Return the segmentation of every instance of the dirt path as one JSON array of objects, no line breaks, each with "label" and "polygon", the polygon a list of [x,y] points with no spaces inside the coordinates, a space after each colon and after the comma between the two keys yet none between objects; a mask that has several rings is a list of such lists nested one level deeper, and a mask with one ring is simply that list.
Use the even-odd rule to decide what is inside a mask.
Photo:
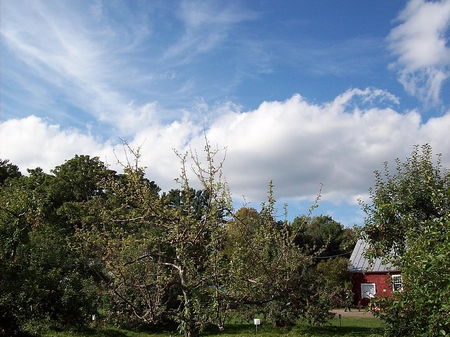
[{"label": "dirt path", "polygon": [[335,309],[331,311],[337,314],[335,315],[341,314],[343,318],[344,317],[361,317],[374,318],[374,317],[371,312],[366,310],[367,309],[361,309],[361,311],[358,311],[358,309],[351,309],[350,313],[349,311],[345,312],[344,309]]}]

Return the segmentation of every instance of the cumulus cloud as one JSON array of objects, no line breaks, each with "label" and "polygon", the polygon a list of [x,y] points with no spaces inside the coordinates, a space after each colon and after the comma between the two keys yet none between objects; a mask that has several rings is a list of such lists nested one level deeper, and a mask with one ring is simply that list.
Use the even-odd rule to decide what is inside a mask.
[{"label": "cumulus cloud", "polygon": [[379,167],[383,161],[407,154],[418,139],[418,133],[421,128],[421,119],[419,114],[413,111],[402,115],[386,104],[386,108],[379,108],[382,100],[396,105],[397,98],[386,92],[374,89],[352,89],[335,98],[332,102],[319,105],[310,103],[299,94],[284,102],[265,102],[256,110],[243,113],[230,111],[217,119],[208,130],[208,138],[218,144],[224,144],[228,147],[227,164],[227,175],[233,190],[239,194],[245,194],[251,198],[260,198],[264,195],[267,182],[272,179],[276,182],[278,193],[284,197],[295,199],[312,199],[317,192],[320,183],[324,184],[324,199],[337,201],[355,202],[358,195],[365,192],[370,184],[373,170]]},{"label": "cumulus cloud", "polygon": [[75,156],[84,154],[92,156],[97,156],[114,170],[121,172],[128,160],[134,160],[123,142],[127,143],[132,150],[140,150],[142,156],[140,165],[147,167],[147,173],[150,179],[154,180],[165,190],[176,187],[173,180],[180,175],[180,161],[173,149],[184,150],[194,134],[200,133],[198,126],[187,120],[177,121],[167,125],[158,124],[144,128],[131,138],[114,138],[105,141],[90,134],[85,134],[76,129],[64,129],[60,125],[54,124],[35,116],[29,116],[22,119],[11,119],[0,123],[0,158],[9,160],[20,167],[22,172],[26,174],[26,169],[40,167],[48,172],[56,166]]},{"label": "cumulus cloud", "polygon": [[[230,104],[211,107],[203,106],[211,116],[207,125],[186,115],[184,119],[167,124],[156,124],[144,128],[127,141],[131,147],[141,149],[141,164],[147,167],[147,175],[165,190],[176,187],[174,180],[180,174],[180,161],[172,149],[182,152],[192,149],[201,153],[204,146],[204,132],[213,147],[226,148],[225,174],[233,194],[238,199],[244,194],[249,202],[264,200],[269,180],[274,180],[276,198],[293,201],[312,200],[323,182],[323,200],[335,203],[356,204],[357,198],[366,195],[367,189],[373,182],[373,170],[382,168],[383,161],[393,161],[396,157],[403,159],[410,155],[414,144],[431,143],[435,152],[443,153],[445,166],[450,167],[450,141],[447,136],[450,125],[450,112],[440,117],[431,118],[424,123],[417,111],[401,113],[396,110],[397,98],[389,93],[378,89],[351,89],[327,103],[316,104],[297,94],[285,101],[264,102],[256,110],[240,111],[238,106]],[[9,159],[23,170],[39,166],[48,170],[77,154],[86,154],[98,156],[117,170],[116,159],[126,160],[119,139],[102,140],[74,129],[67,130],[36,117],[30,116],[22,119],[11,119],[0,124],[0,158]]]},{"label": "cumulus cloud", "polygon": [[388,37],[389,48],[398,59],[391,66],[397,70],[399,75],[399,80],[409,94],[415,96],[429,104],[438,104],[442,83],[450,77],[450,48],[448,44],[448,30],[450,26],[450,1],[439,1],[429,2],[422,0],[412,0],[400,14],[397,20],[402,23],[391,31]]},{"label": "cumulus cloud", "polygon": [[76,154],[88,154],[98,156],[104,160],[106,159],[106,155],[109,151],[111,159],[112,152],[110,142],[102,143],[93,137],[82,133],[75,129],[63,129],[58,125],[48,123],[44,120],[35,116],[30,116],[22,119],[10,119],[0,124],[0,157],[7,159],[19,166],[24,173],[27,168],[33,168],[40,167],[47,171],[62,163],[66,160],[71,158]]}]

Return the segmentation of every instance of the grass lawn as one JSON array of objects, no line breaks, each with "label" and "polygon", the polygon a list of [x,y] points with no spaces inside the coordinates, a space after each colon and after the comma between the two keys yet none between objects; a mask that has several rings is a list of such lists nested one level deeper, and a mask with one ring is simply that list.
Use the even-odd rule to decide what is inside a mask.
[{"label": "grass lawn", "polygon": [[[200,336],[217,337],[251,337],[257,336],[264,337],[270,337],[283,336],[288,337],[292,336],[309,337],[329,337],[333,336],[350,337],[360,336],[371,337],[379,337],[383,335],[383,328],[381,323],[377,318],[369,317],[343,317],[341,326],[338,318],[331,320],[329,325],[324,327],[313,327],[306,325],[298,325],[292,328],[274,328],[270,325],[262,325],[258,327],[258,335],[255,334],[255,326],[251,324],[231,324],[226,326],[226,331],[222,333],[214,331],[206,331]],[[59,332],[54,332],[43,335],[43,337],[158,337],[181,336],[176,334],[164,333],[153,334],[151,333],[133,332],[116,329],[104,329],[81,333]]]}]

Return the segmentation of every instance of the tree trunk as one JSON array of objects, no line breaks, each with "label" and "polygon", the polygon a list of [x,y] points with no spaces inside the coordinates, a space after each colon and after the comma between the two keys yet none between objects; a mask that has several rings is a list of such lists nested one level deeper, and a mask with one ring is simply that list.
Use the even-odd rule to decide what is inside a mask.
[{"label": "tree trunk", "polygon": [[185,326],[184,337],[195,337],[199,336],[199,327],[193,319],[192,314],[193,309],[191,306],[191,297],[190,292],[188,288],[188,284],[184,268],[182,266],[178,267],[178,268],[184,303],[183,315],[181,319],[185,322]]},{"label": "tree trunk", "polygon": [[196,324],[194,323],[188,323],[186,326],[185,337],[195,337],[199,336],[199,332],[200,332]]}]

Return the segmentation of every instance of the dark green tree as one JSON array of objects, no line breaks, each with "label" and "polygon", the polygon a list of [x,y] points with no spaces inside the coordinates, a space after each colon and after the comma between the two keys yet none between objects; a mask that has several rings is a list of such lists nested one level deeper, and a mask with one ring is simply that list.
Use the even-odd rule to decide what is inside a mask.
[{"label": "dark green tree", "polygon": [[8,178],[12,179],[20,177],[22,175],[18,167],[18,166],[15,165],[9,162],[9,160],[4,160],[0,159],[0,185],[3,185]]},{"label": "dark green tree", "polygon": [[296,243],[301,246],[309,249],[320,257],[324,258],[329,257],[345,256],[349,257],[356,242],[357,236],[354,229],[350,228],[346,228],[341,224],[333,219],[331,216],[323,215],[316,216],[311,218],[303,215],[295,218],[291,225],[292,230],[296,232]]},{"label": "dark green tree", "polygon": [[[74,193],[82,184],[85,189],[88,184],[80,179],[77,185],[74,180],[70,180],[70,174],[82,176],[77,169],[69,170],[64,178],[45,173],[38,168],[28,171],[30,176],[18,176],[14,179],[8,178],[8,184],[4,184],[0,189],[0,228],[1,242],[0,267],[2,271],[0,278],[0,310],[7,312],[9,321],[14,322],[14,334],[21,330],[35,331],[46,324],[75,325],[84,324],[90,315],[96,312],[95,304],[97,296],[88,265],[73,248],[74,220],[82,217],[75,204],[84,202],[85,198],[78,198]],[[61,186],[62,180],[72,182]],[[80,158],[75,158],[72,162]]]}]

